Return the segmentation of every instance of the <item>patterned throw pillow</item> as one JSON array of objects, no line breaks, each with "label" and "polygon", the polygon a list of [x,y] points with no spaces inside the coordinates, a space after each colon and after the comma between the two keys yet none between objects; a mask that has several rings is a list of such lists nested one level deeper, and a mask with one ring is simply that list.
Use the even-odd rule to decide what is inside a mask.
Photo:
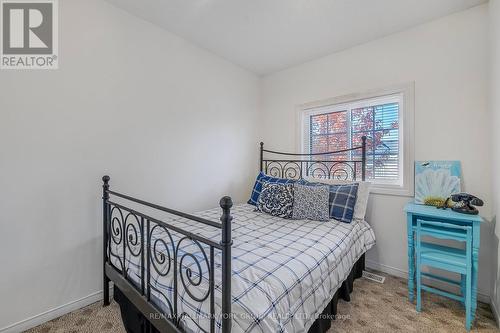
[{"label": "patterned throw pillow", "polygon": [[[358,183],[353,183],[349,184],[329,185],[329,202],[330,218],[343,222],[347,223],[351,223],[354,213],[354,209],[357,199]],[[324,184],[318,183],[305,182],[306,184],[316,186],[324,186]]]},{"label": "patterned throw pillow", "polygon": [[257,210],[275,216],[285,218],[291,218],[293,213],[294,193],[293,184],[284,184],[264,182],[262,185],[262,189],[257,201]]},{"label": "patterned throw pillow", "polygon": [[340,185],[330,185],[329,190],[330,194],[329,195],[330,217],[334,219],[338,220],[342,222],[349,223],[352,221],[357,197],[358,186],[357,182],[352,184]]},{"label": "patterned throw pillow", "polygon": [[247,204],[256,205],[262,189],[262,185],[264,182],[284,184],[292,184],[296,182],[298,180],[292,179],[288,179],[272,177],[267,175],[262,172],[260,172],[256,179],[251,196]]},{"label": "patterned throw pillow", "polygon": [[307,219],[319,221],[324,221],[329,220],[329,185],[319,186],[311,186],[294,183],[294,190],[293,219]]}]

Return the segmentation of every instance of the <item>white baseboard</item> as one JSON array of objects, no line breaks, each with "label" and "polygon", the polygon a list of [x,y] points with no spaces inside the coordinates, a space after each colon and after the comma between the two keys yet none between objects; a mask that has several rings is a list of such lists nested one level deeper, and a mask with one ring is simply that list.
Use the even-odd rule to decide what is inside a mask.
[{"label": "white baseboard", "polygon": [[[408,272],[402,269],[390,266],[371,260],[366,259],[365,263],[367,268],[377,270],[387,274],[405,279],[409,278],[408,277]],[[477,297],[480,302],[490,304],[493,312],[494,305],[489,294],[485,293],[484,291],[478,290]]]},{"label": "white baseboard", "polygon": [[366,267],[372,269],[380,271],[387,274],[405,279],[407,279],[408,275],[407,271],[397,268],[382,264],[381,263],[366,259],[365,262],[366,263]]},{"label": "white baseboard", "polygon": [[[101,290],[79,299],[75,300],[42,313],[31,317],[8,326],[0,329],[0,333],[15,333],[22,332],[29,329],[54,319],[71,312],[79,309],[103,299],[102,290]],[[110,290],[110,298],[112,294],[112,287]]]}]

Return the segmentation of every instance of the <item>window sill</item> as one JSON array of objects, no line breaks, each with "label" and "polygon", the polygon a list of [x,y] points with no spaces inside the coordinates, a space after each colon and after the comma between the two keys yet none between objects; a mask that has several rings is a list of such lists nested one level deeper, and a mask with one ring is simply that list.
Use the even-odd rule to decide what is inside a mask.
[{"label": "window sill", "polygon": [[395,196],[409,197],[413,197],[414,196],[414,192],[413,188],[400,186],[396,185],[392,185],[374,184],[372,182],[370,189],[370,193],[373,194],[377,194]]}]

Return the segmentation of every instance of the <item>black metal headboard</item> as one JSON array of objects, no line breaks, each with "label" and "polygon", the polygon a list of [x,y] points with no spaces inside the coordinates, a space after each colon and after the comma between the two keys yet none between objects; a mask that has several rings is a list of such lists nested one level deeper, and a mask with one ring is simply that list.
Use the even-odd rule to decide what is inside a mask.
[{"label": "black metal headboard", "polygon": [[[360,180],[364,181],[366,176],[366,136],[363,136],[361,146],[330,152],[304,154],[280,152],[264,149],[264,143],[260,142],[260,170],[267,174],[276,177],[294,179],[298,179],[306,177],[311,177],[323,179],[354,180]],[[279,155],[284,158],[271,158],[267,155]]]}]

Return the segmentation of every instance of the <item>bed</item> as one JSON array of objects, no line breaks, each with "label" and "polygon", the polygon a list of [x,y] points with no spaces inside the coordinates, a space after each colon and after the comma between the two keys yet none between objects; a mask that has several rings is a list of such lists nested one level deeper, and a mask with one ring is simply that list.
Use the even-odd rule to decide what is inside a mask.
[{"label": "bed", "polygon": [[[109,304],[109,282],[114,281],[114,297],[120,305],[125,326],[129,332],[325,332],[334,318],[338,297],[348,300],[353,279],[359,277],[364,266],[364,253],[376,243],[373,231],[365,221],[357,219],[348,224],[332,220],[325,222],[283,219],[256,211],[254,206],[247,204],[232,205],[230,197],[220,199],[220,207],[191,215],[156,205],[110,190],[109,177],[105,176],[103,190],[103,233],[104,306]],[[306,176],[356,180],[365,178],[366,138],[360,147],[334,152],[315,154],[292,154],[266,150],[261,143],[260,158],[261,171],[278,177],[299,179]],[[333,156],[347,153],[348,159],[336,160]],[[280,158],[267,158],[266,154],[280,155]]]}]

